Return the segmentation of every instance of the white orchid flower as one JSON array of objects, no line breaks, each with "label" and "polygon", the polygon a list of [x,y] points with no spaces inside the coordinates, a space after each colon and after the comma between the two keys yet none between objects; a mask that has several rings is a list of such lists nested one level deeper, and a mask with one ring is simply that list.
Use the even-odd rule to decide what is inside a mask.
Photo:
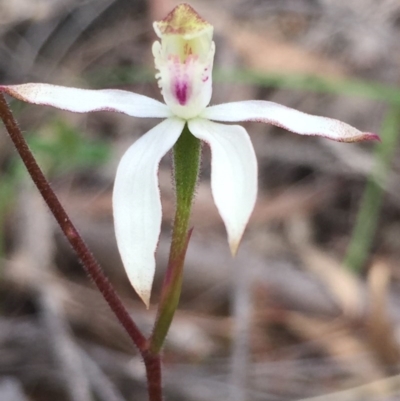
[{"label": "white orchid flower", "polygon": [[122,260],[131,284],[144,302],[148,306],[155,269],[155,253],[160,234],[162,213],[157,173],[160,160],[175,144],[186,124],[193,135],[210,146],[212,154],[211,184],[214,201],[225,225],[232,254],[236,253],[245,228],[253,209],[257,194],[257,163],[254,150],[246,130],[242,126],[221,124],[217,122],[257,121],[272,124],[302,135],[317,135],[338,141],[351,142],[378,138],[375,134],[361,132],[347,124],[333,119],[310,115],[269,101],[244,101],[208,106],[212,95],[212,71],[215,45],[212,40],[213,27],[199,16],[189,4],[180,4],[164,20],[154,23],[155,32],[161,40],[154,43],[152,49],[158,71],[157,76],[165,104],[145,96],[121,90],[89,90],[34,83],[9,86],[0,86],[0,90],[23,101],[35,104],[48,105],[73,112],[82,113],[105,110],[123,113],[135,117],[163,118],[164,120],[136,141],[123,155],[117,170],[113,194],[113,210],[117,243]]}]

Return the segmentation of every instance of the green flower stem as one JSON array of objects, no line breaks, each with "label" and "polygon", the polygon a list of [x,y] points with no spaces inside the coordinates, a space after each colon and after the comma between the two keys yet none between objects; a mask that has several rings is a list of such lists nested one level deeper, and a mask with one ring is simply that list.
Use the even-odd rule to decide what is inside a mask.
[{"label": "green flower stem", "polygon": [[399,106],[392,106],[387,113],[382,125],[381,132],[382,142],[378,144],[375,149],[375,166],[368,180],[363,196],[349,247],[343,263],[356,273],[360,272],[367,258],[375,233],[378,222],[382,202],[383,198],[385,185],[382,185],[387,178],[389,170],[399,138],[400,130],[400,110]]},{"label": "green flower stem", "polygon": [[168,265],[163,284],[157,317],[151,338],[149,349],[154,354],[159,354],[170,326],[179,301],[181,290],[183,274],[183,269],[186,251],[191,233],[188,229],[192,203],[199,173],[199,169],[201,152],[201,145],[200,141],[192,135],[186,125],[180,137],[174,147],[174,173],[176,197],[176,210]]}]

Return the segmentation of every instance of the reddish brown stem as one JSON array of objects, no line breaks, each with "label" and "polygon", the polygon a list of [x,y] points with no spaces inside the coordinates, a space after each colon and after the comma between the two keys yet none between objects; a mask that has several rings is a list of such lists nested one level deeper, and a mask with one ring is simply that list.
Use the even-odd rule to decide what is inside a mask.
[{"label": "reddish brown stem", "polygon": [[152,354],[155,355],[159,354],[170,327],[176,309],[179,301],[181,290],[184,264],[186,253],[193,230],[192,227],[187,234],[183,248],[178,250],[173,248],[173,244],[171,247],[168,264],[163,283],[161,295],[159,303],[159,307],[152,335],[149,340],[149,349]]},{"label": "reddish brown stem", "polygon": [[148,388],[149,400],[152,401],[162,401],[162,383],[161,362],[161,358],[160,354],[152,354],[150,351],[142,353],[142,356],[145,364]]},{"label": "reddish brown stem", "polygon": [[13,116],[3,95],[0,92],[0,116],[7,130],[9,135],[17,150],[31,177],[48,206],[81,262],[86,272],[96,285],[113,312],[128,334],[136,346],[143,355],[146,349],[147,340],[133,321],[117,293],[83,240],[64,209],[41,170],[27,144]]}]

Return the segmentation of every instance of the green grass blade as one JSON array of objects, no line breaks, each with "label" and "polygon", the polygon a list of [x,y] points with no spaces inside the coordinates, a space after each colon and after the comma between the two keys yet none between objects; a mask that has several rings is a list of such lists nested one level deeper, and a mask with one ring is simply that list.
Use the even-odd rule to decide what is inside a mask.
[{"label": "green grass blade", "polygon": [[345,265],[355,272],[359,273],[362,269],[366,261],[371,248],[379,218],[381,206],[384,194],[385,183],[399,138],[400,130],[400,107],[393,106],[389,110],[384,119],[380,133],[383,141],[377,145],[375,149],[375,166],[368,180],[363,196],[352,235],[351,241],[344,261]]}]

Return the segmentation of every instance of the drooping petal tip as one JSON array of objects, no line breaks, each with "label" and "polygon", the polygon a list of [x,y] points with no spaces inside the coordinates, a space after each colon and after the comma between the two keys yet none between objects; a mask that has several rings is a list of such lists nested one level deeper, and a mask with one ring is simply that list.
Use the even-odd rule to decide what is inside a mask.
[{"label": "drooping petal tip", "polygon": [[[353,129],[352,135],[347,136],[343,135],[342,137],[338,136],[337,138],[334,138],[335,141],[340,142],[349,143],[353,143],[365,141],[377,141],[381,142],[381,139],[379,135],[372,133],[368,132],[364,132],[358,131],[355,135],[355,129]],[[328,139],[334,139],[330,136],[329,136],[321,134],[320,136],[324,137]],[[350,126],[349,126],[347,127],[354,128]],[[342,123],[343,125],[346,123]]]},{"label": "drooping petal tip", "polygon": [[137,292],[138,295],[145,305],[146,309],[149,309],[150,305],[150,299],[151,293],[148,291],[140,291],[142,292]]},{"label": "drooping petal tip", "polygon": [[364,136],[363,140],[371,140],[375,141],[382,142],[382,141],[379,135],[378,134],[366,132],[365,134],[364,132]]},{"label": "drooping petal tip", "polygon": [[[29,93],[32,93],[33,88],[32,88],[31,84],[26,84],[24,85],[16,85],[14,86],[0,85],[0,92],[3,92],[19,100],[24,101],[29,101],[26,96],[28,95],[29,98]],[[14,88],[21,87],[23,88],[19,91]]]},{"label": "drooping petal tip", "polygon": [[235,257],[237,254],[238,250],[241,240],[241,238],[237,239],[237,238],[234,239],[229,241],[229,245],[232,256],[233,257]]}]

